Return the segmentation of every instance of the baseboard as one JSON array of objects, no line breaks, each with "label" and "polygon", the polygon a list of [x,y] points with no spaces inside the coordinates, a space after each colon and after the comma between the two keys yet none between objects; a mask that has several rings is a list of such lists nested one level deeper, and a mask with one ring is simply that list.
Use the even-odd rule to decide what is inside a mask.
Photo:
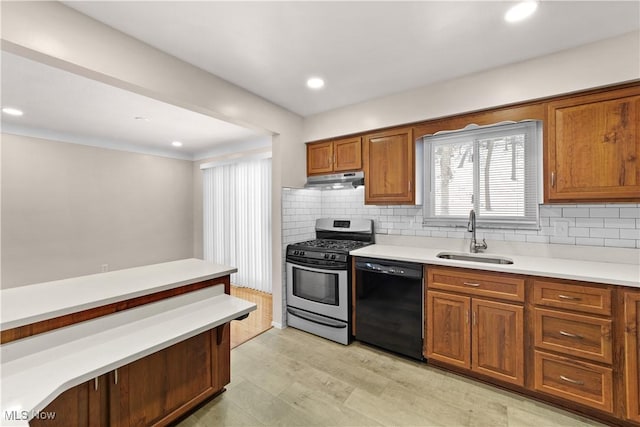
[{"label": "baseboard", "polygon": [[271,324],[271,326],[276,328],[279,329],[283,329],[286,327],[282,325],[284,324],[278,322],[272,321]]}]

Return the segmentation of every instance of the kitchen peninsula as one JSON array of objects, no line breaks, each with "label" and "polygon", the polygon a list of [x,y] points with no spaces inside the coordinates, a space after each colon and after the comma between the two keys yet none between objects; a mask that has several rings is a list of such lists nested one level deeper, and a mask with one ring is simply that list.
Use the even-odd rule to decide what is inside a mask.
[{"label": "kitchen peninsula", "polygon": [[194,259],[176,261],[8,289],[1,291],[2,359],[2,425],[47,425],[45,418],[55,416],[55,425],[82,424],[126,425],[140,423],[147,425],[164,425],[174,420],[205,400],[223,391],[230,380],[229,322],[247,315],[257,307],[253,304],[229,295],[229,275],[237,269]]}]

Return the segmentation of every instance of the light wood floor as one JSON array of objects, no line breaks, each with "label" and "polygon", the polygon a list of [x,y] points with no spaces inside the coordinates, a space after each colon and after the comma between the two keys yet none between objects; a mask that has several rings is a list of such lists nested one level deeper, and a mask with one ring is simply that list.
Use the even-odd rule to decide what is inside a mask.
[{"label": "light wood floor", "polygon": [[257,309],[249,314],[248,318],[241,321],[235,321],[231,322],[231,348],[234,348],[250,339],[271,328],[272,316],[272,295],[251,289],[231,285],[231,295],[257,304]]},{"label": "light wood floor", "polygon": [[346,347],[292,328],[282,330],[272,329],[234,349],[231,354],[232,378],[226,392],[208,403],[181,423],[180,427],[229,426],[461,426],[513,427],[518,426],[551,427],[556,426],[595,426],[599,424],[544,404],[433,368],[425,364],[395,356],[356,342]]}]

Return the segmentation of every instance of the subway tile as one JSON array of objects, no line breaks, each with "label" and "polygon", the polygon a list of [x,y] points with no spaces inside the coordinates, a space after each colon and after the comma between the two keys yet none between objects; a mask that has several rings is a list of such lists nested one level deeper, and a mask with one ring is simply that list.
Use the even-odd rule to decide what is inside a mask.
[{"label": "subway tile", "polygon": [[619,229],[597,228],[590,228],[590,237],[599,238],[604,238],[615,239],[619,238]]},{"label": "subway tile", "polygon": [[563,212],[562,208],[558,207],[555,207],[541,206],[540,211],[540,216],[543,217],[561,217],[563,216]]},{"label": "subway tile", "polygon": [[562,216],[565,217],[589,217],[590,215],[590,209],[588,208],[584,208],[581,207],[577,208],[563,208],[563,212]]},{"label": "subway tile", "polygon": [[640,229],[621,229],[620,232],[620,238],[623,239],[640,239]]},{"label": "subway tile", "polygon": [[512,234],[507,234],[509,235],[505,235],[505,241],[525,242],[526,240],[526,235]]},{"label": "subway tile", "polygon": [[411,236],[415,236],[416,235],[416,231],[412,229],[401,230],[401,235]]},{"label": "subway tile", "polygon": [[501,233],[484,233],[486,234],[482,237],[490,241],[504,241],[505,239],[505,235]]},{"label": "subway tile", "polygon": [[448,237],[448,233],[445,231],[431,231],[431,236],[434,237],[444,237],[444,238]]},{"label": "subway tile", "polygon": [[575,245],[576,240],[575,237],[562,237],[550,236],[550,243],[555,244],[564,244]]},{"label": "subway tile", "polygon": [[447,233],[447,237],[450,238],[464,238],[466,237],[464,232],[454,231],[448,231]]},{"label": "subway tile", "polygon": [[568,235],[571,237],[589,237],[590,235],[590,229],[588,228],[572,227],[570,227],[568,231]]},{"label": "subway tile", "polygon": [[602,218],[577,218],[575,219],[576,223],[576,227],[597,227],[601,228],[604,227],[604,219]]},{"label": "subway tile", "polygon": [[635,248],[636,245],[634,240],[616,239],[605,239],[605,246],[610,247],[632,248]]},{"label": "subway tile", "polygon": [[569,228],[576,225],[576,221],[581,218],[576,218],[568,217],[566,218],[550,218],[549,220],[550,224],[549,225],[553,227],[554,225],[555,227],[555,223],[560,222],[568,224]]},{"label": "subway tile", "polygon": [[576,240],[576,245],[595,246],[604,246],[604,239],[600,238],[583,238],[577,237]]},{"label": "subway tile", "polygon": [[550,226],[550,218],[546,217],[541,217],[539,222],[541,227]]},{"label": "subway tile", "polygon": [[640,218],[640,208],[636,207],[621,207],[620,210],[620,218],[631,218],[635,219]]},{"label": "subway tile", "polygon": [[526,241],[528,242],[535,243],[549,243],[549,236],[531,235],[527,235],[526,237]]},{"label": "subway tile", "polygon": [[619,218],[619,208],[589,208],[589,216],[593,218]]},{"label": "subway tile", "polygon": [[636,222],[634,218],[605,218],[605,228],[617,228],[621,229],[628,228],[635,228],[635,224]]}]

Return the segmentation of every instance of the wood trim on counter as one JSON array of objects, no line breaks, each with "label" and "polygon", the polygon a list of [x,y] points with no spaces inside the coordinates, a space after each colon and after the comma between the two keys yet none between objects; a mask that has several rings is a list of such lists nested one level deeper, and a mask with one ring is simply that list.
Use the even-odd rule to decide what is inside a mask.
[{"label": "wood trim on counter", "polygon": [[118,302],[41,321],[18,327],[1,331],[0,344],[4,344],[13,341],[53,330],[59,328],[71,325],[121,311],[162,300],[168,298],[220,284],[224,285],[226,295],[230,293],[230,275],[195,283]]}]

